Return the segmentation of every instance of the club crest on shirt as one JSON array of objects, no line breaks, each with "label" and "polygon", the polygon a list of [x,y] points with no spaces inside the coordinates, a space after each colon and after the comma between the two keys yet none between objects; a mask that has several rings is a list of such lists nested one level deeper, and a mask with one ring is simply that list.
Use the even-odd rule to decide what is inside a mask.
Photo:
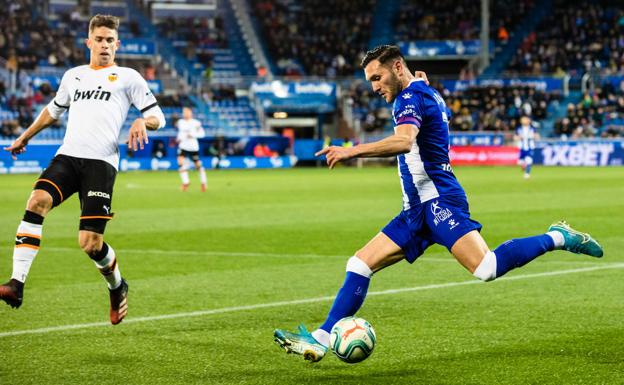
[{"label": "club crest on shirt", "polygon": [[115,82],[118,78],[118,74],[114,73],[112,73],[108,75],[108,80],[111,82]]}]

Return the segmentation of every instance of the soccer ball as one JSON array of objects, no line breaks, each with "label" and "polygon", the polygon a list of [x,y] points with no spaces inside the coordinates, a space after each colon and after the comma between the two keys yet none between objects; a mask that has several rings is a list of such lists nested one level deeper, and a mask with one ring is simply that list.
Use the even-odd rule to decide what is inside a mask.
[{"label": "soccer ball", "polygon": [[330,341],[330,346],[332,350],[338,358],[347,363],[356,363],[362,361],[371,355],[376,343],[376,335],[374,330],[370,324],[362,318],[352,317],[346,317],[337,322],[331,330]]}]

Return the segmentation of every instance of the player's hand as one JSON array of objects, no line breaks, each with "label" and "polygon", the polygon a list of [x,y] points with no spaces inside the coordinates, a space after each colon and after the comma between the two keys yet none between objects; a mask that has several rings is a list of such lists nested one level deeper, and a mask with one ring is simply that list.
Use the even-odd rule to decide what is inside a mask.
[{"label": "player's hand", "polygon": [[428,86],[430,84],[426,74],[424,71],[415,71],[414,75],[415,75],[416,78],[423,79]]},{"label": "player's hand", "polygon": [[148,139],[146,127],[144,119],[138,117],[133,123],[130,129],[127,144],[131,147],[133,151],[142,150],[144,149],[144,144],[148,144]]},{"label": "player's hand", "polygon": [[352,158],[352,148],[346,148],[338,146],[329,146],[315,153],[315,157],[316,156],[326,155],[327,164],[331,170],[339,161],[346,160]]},{"label": "player's hand", "polygon": [[18,155],[26,151],[26,146],[28,142],[28,141],[23,139],[19,136],[10,146],[6,147],[4,147],[4,150],[10,152],[13,160],[16,160]]}]

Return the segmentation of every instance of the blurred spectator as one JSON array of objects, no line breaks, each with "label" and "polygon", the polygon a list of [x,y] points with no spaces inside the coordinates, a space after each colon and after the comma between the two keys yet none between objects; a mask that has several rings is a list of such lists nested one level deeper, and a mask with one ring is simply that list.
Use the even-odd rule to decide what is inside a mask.
[{"label": "blurred spectator", "polygon": [[260,142],[255,145],[253,149],[253,153],[255,157],[273,157],[278,155],[278,153],[274,151],[272,151],[268,145],[262,142]]},{"label": "blurred spectator", "polygon": [[145,80],[151,81],[152,80],[156,80],[156,68],[150,63],[149,63],[145,66],[144,71],[144,76]]}]

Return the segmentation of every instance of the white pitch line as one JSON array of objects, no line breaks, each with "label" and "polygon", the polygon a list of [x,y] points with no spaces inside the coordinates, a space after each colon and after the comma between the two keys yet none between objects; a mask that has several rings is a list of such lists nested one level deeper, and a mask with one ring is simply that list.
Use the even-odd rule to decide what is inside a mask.
[{"label": "white pitch line", "polygon": [[[115,249],[117,253],[136,254],[156,254],[177,255],[204,256],[261,257],[304,258],[342,258],[347,259],[349,255],[331,255],[307,253],[309,254],[281,253],[240,252],[217,251],[213,250],[204,251],[192,250],[174,250],[152,249]],[[592,265],[604,265],[606,262],[580,260],[571,261],[551,260],[545,257],[538,260],[541,263],[569,264],[581,265],[585,264]],[[435,262],[458,263],[450,254],[448,258],[424,256],[418,259],[418,262]],[[42,250],[60,251],[64,251],[81,253],[80,248],[64,247],[47,247]]]},{"label": "white pitch line", "polygon": [[[242,311],[292,305],[297,305],[334,300],[334,296],[326,296],[297,300],[273,302],[269,303],[221,308],[217,309],[178,313],[125,319],[123,324],[182,318],[186,318]],[[624,268],[624,263],[609,264],[609,265],[573,269],[555,271],[520,275],[502,278],[495,282],[511,281],[543,277],[587,272],[610,269],[615,269]],[[60,331],[64,331],[104,326],[112,326],[106,322],[97,322],[95,323],[90,323],[67,325],[34,329],[19,330],[0,333],[0,338],[14,336],[30,334],[43,334]],[[409,292],[479,284],[484,282],[477,280],[471,280],[427,285],[407,288],[393,289],[368,293],[368,296],[378,296]]]}]

